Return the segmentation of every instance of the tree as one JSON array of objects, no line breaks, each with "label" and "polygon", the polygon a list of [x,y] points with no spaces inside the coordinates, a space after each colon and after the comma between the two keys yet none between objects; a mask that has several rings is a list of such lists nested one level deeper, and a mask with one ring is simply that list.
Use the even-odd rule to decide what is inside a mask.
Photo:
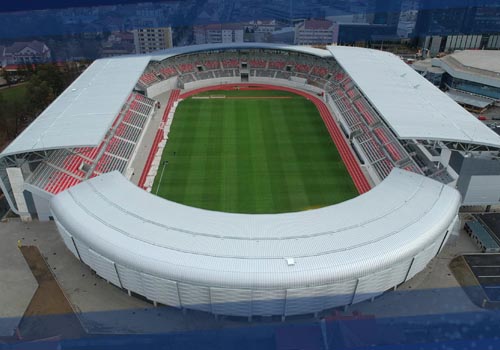
[{"label": "tree", "polygon": [[0,94],[0,150],[2,149],[2,145],[8,140],[7,133],[8,127],[6,119],[6,105],[4,100],[3,95]]},{"label": "tree", "polygon": [[37,76],[41,80],[47,83],[52,90],[53,94],[58,95],[63,91],[66,86],[63,73],[59,70],[57,66],[53,64],[45,64],[37,67],[37,71],[33,77]]},{"label": "tree", "polygon": [[54,100],[55,96],[54,92],[49,83],[49,82],[42,80],[38,73],[33,75],[28,84],[27,89],[27,93],[29,100],[28,107],[29,105],[29,111],[34,117],[37,116]]},{"label": "tree", "polygon": [[9,101],[5,100],[1,94],[0,96],[0,146],[4,144],[9,140],[15,138],[27,123],[28,121],[26,117],[27,110],[26,105],[23,101],[19,100],[15,100]]},{"label": "tree", "polygon": [[62,72],[55,64],[39,65],[35,71],[31,72],[31,77],[28,82],[26,95],[24,99],[17,99],[8,101],[0,94],[0,148],[8,141],[14,138],[52,102],[56,96],[63,92],[66,87],[78,76],[83,69],[84,65],[80,65],[73,63],[67,63]]}]

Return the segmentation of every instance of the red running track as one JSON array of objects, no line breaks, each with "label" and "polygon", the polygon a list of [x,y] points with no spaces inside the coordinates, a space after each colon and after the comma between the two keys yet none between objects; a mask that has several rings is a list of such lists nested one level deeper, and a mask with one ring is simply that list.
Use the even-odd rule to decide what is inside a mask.
[{"label": "red running track", "polygon": [[[313,102],[317,108],[327,128],[354,183],[360,194],[370,191],[371,187],[360,167],[348,144],[325,103],[319,98],[309,93],[292,88],[265,84],[256,84],[242,83],[240,84],[230,84],[206,87],[193,90],[180,94],[179,98],[184,99],[196,94],[207,91],[228,91],[237,88],[240,90],[267,90],[288,91],[304,97]],[[144,182],[150,166],[158,148],[157,145],[160,141],[155,140],[154,145],[152,149],[141,178],[144,177],[144,181],[139,181],[139,186],[143,187]],[[168,116],[167,109],[165,114]]]}]

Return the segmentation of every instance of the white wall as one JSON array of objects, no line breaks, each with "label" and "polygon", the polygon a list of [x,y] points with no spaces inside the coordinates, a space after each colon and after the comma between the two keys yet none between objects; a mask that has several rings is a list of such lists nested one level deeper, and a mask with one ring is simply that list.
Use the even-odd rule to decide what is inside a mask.
[{"label": "white wall", "polygon": [[496,203],[500,201],[500,188],[497,186],[500,182],[500,175],[488,175],[484,176],[472,176],[469,185],[468,189],[463,202],[464,205],[484,205],[492,203]]},{"label": "white wall", "polygon": [[[314,93],[320,93],[324,91],[317,87],[303,83],[295,82],[285,79],[272,78],[260,77],[249,77],[249,84],[255,83],[284,86],[295,88],[308,91]],[[240,77],[228,77],[223,78],[217,78],[205,80],[201,80],[193,82],[188,83],[184,84],[185,90],[191,90],[210,86],[214,86],[228,84],[241,83]]]},{"label": "white wall", "polygon": [[214,86],[226,84],[231,84],[238,83],[242,82],[240,77],[225,77],[223,78],[216,78],[204,80],[202,80],[186,83],[184,85],[184,89],[187,90],[191,90],[209,86]]},{"label": "white wall", "polygon": [[31,216],[29,213],[28,207],[23,193],[24,191],[24,178],[21,169],[16,167],[11,168],[6,168],[8,177],[17,206],[22,221],[31,221]]},{"label": "white wall", "polygon": [[49,200],[45,198],[43,198],[32,193],[33,201],[35,206],[39,221],[49,221],[50,219],[51,214]]},{"label": "white wall", "polygon": [[171,90],[177,88],[177,83],[178,79],[177,77],[173,77],[157,83],[153,85],[148,88],[147,89],[146,93],[149,98],[154,98],[154,97],[166,92],[166,91]]}]

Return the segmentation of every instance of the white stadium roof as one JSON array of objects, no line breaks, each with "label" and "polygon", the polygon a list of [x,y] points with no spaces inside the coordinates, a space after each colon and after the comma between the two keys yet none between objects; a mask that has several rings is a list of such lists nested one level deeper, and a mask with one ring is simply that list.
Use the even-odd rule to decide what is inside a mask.
[{"label": "white stadium roof", "polygon": [[376,50],[352,47],[330,46],[328,48],[339,63],[343,67],[366,97],[400,139],[440,140],[469,143],[495,147],[500,147],[500,136],[487,127],[445,94],[393,54]]},{"label": "white stadium roof", "polygon": [[485,126],[438,89],[392,54],[373,50],[350,47],[330,47],[326,50],[303,46],[256,43],[202,45],[176,48],[145,55],[137,55],[97,60],[67,89],[24,131],[2,152],[0,156],[53,149],[96,146],[101,142],[150,60],[160,60],[177,55],[211,50],[232,49],[281,49],[324,57],[334,56],[397,135],[403,139],[446,140],[500,147],[500,137]]},{"label": "white stadium roof", "polygon": [[307,46],[279,44],[261,43],[223,43],[219,44],[211,44],[195,45],[179,47],[169,49],[155,52],[150,54],[153,60],[160,61],[177,55],[193,53],[214,50],[246,49],[268,49],[273,50],[278,49],[314,55],[320,57],[331,57],[331,53],[327,50],[323,49],[315,48]]},{"label": "white stadium roof", "polygon": [[[176,280],[189,280],[193,283],[225,286],[273,288],[284,288],[311,283],[322,284],[366,275],[382,267],[410,259],[441,236],[453,220],[460,204],[460,194],[452,188],[420,175],[395,169],[382,183],[367,193],[353,199],[333,206],[301,212],[271,215],[234,214],[210,211],[186,206],[151,195],[134,185],[117,172],[105,174],[82,183],[54,197],[50,203],[56,221],[79,241],[112,261],[160,277]],[[288,266],[286,258],[294,260],[294,266]]]},{"label": "white stadium roof", "polygon": [[67,148],[87,146],[97,146],[102,140],[130,94],[150,60],[150,56],[130,56],[119,58],[110,58],[97,60],[93,63],[26,129],[2,152],[3,156],[12,154],[62,148]]}]

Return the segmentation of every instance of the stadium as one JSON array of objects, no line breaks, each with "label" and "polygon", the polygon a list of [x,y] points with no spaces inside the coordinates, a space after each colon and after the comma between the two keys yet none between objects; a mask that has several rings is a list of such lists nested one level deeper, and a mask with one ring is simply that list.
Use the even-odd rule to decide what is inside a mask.
[{"label": "stadium", "polygon": [[254,43],[181,47],[151,54],[97,60],[0,154],[0,184],[13,211],[23,219],[54,220],[63,241],[74,256],[112,284],[130,293],[167,306],[241,317],[311,314],[372,299],[414,277],[441,251],[457,224],[459,207],[467,205],[495,205],[500,201],[500,167],[498,160],[500,137],[391,53],[352,47],[317,48]]}]

